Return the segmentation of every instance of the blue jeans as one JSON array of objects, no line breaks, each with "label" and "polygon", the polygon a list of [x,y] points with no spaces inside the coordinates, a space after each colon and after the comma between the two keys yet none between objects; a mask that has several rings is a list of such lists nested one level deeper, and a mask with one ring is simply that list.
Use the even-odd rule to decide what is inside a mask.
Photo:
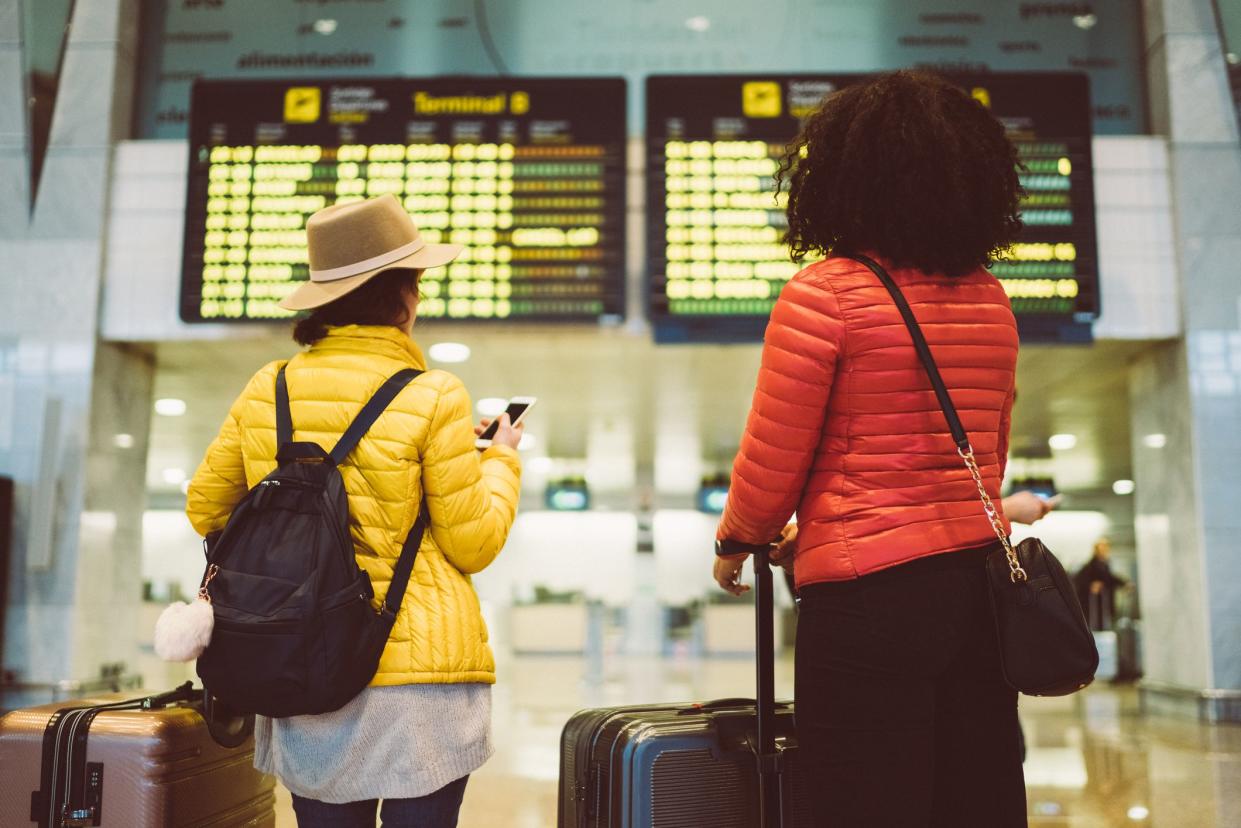
[{"label": "blue jeans", "polygon": [[[467,775],[428,795],[417,798],[384,800],[379,811],[383,828],[456,828],[468,777]],[[299,828],[374,828],[379,800],[369,800],[340,804],[326,803],[293,795],[293,805]]]}]

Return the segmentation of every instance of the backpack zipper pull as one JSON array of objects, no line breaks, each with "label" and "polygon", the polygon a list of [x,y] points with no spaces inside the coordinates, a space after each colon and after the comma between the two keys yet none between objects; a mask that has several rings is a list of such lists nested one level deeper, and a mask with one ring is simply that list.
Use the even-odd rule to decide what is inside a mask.
[{"label": "backpack zipper pull", "polygon": [[211,564],[208,568],[204,581],[198,592],[198,598],[211,604],[211,599],[208,591],[208,587],[211,581],[219,573],[219,565]]},{"label": "backpack zipper pull", "polygon": [[263,480],[259,482],[258,487],[261,487],[254,499],[253,504],[254,508],[261,509],[264,502],[272,486],[280,487],[280,480]]}]

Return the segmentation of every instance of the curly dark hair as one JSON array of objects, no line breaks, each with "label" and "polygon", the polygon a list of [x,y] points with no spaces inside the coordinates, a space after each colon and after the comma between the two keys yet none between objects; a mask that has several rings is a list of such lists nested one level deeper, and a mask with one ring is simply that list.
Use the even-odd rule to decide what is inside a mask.
[{"label": "curly dark hair", "polygon": [[1013,243],[1020,232],[1019,201],[1023,193],[1018,176],[1019,158],[1002,125],[964,90],[944,79],[926,72],[898,71],[832,93],[804,123],[801,134],[790,144],[777,175],[777,191],[788,185],[788,227],[785,237],[796,262],[811,253],[824,254],[873,251],[900,265],[924,271],[958,277],[989,263]]},{"label": "curly dark hair", "polygon": [[410,291],[417,292],[421,271],[407,268],[396,268],[380,274],[337,300],[311,311],[295,323],[292,338],[301,345],[311,345],[325,337],[330,326],[356,325],[402,326],[409,322],[409,313],[404,296]]}]

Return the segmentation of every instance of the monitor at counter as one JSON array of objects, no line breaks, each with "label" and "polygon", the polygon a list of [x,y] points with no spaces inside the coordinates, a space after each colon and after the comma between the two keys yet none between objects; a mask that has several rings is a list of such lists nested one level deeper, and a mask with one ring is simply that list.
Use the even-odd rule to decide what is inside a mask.
[{"label": "monitor at counter", "polygon": [[428,241],[462,242],[466,252],[450,266],[424,272],[419,317],[461,320],[593,321],[624,316],[626,83],[620,78],[412,78],[284,81],[198,81],[192,93],[189,176],[180,309],[184,321],[271,321],[292,316],[277,303],[308,276],[304,222],[315,211],[338,202],[391,193],[401,199]]},{"label": "monitor at counter", "polygon": [[[776,195],[773,177],[788,144],[797,136],[802,119],[813,111],[825,95],[870,76],[837,73],[832,75],[651,76],[646,83],[647,243],[649,311],[657,340],[664,342],[757,341],[782,287],[803,265],[794,264],[784,243],[786,194]],[[1025,228],[1019,241],[992,270],[1009,293],[1023,338],[1032,341],[1081,341],[1090,339],[1090,321],[1098,315],[1098,277],[1091,144],[1091,111],[1087,76],[1073,73],[993,73],[950,76],[1003,121],[1026,169],[1021,174]]]}]

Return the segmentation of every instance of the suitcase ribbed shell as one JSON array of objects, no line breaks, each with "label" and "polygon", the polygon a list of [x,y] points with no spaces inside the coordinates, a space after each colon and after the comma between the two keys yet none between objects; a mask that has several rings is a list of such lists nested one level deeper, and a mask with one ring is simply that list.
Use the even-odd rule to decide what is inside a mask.
[{"label": "suitcase ribbed shell", "polygon": [[[113,828],[275,828],[274,797],[275,780],[254,770],[252,739],[235,749],[222,748],[211,739],[201,714],[192,706],[175,706],[157,710],[102,712],[92,722],[87,743],[87,761],[104,763],[101,827]],[[142,697],[141,692],[107,695],[10,712],[0,720],[0,826],[30,826],[31,794],[40,787],[44,730],[52,714],[67,707],[108,703]]]}]

